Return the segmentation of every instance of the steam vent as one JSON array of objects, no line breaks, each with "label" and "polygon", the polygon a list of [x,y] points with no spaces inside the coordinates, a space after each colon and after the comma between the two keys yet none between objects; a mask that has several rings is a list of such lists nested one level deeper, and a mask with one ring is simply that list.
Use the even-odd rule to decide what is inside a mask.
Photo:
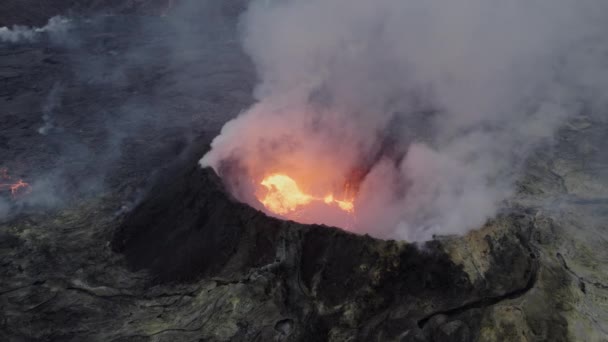
[{"label": "steam vent", "polygon": [[509,341],[608,341],[608,159],[605,144],[608,134],[608,8],[604,0],[540,0],[536,2],[408,0],[268,0],[42,1],[5,0],[0,6],[0,341],[147,342],[200,341],[462,342]]}]

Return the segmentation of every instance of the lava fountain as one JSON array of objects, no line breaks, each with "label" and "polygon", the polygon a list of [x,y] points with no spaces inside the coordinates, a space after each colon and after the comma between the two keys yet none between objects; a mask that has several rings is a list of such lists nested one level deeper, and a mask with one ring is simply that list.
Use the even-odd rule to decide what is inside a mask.
[{"label": "lava fountain", "polygon": [[330,210],[334,211],[338,209],[349,215],[354,215],[354,200],[350,198],[337,199],[333,193],[329,193],[320,198],[316,196],[303,192],[296,181],[287,175],[276,173],[264,178],[260,183],[267,191],[262,195],[258,194],[258,200],[263,204],[266,209],[275,214],[296,219],[304,212],[306,212],[308,206],[312,204],[327,206]]},{"label": "lava fountain", "polygon": [[349,193],[347,186],[338,191],[327,189],[317,189],[313,186],[308,186],[311,182],[302,182],[282,173],[271,173],[258,182],[255,197],[263,207],[261,209],[274,216],[299,222],[308,223],[326,224],[346,228],[352,227],[355,221],[355,213],[354,196]]}]

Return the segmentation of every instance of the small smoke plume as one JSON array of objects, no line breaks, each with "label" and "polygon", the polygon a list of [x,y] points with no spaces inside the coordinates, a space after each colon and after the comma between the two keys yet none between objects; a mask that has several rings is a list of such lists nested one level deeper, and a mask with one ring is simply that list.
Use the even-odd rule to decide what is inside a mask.
[{"label": "small smoke plume", "polygon": [[47,135],[50,131],[54,129],[58,129],[54,123],[54,113],[60,105],[61,101],[61,94],[63,91],[63,86],[60,82],[56,82],[52,87],[42,108],[43,112],[42,119],[44,123],[37,131],[43,135]]},{"label": "small smoke plume", "polygon": [[298,177],[314,171],[316,186],[335,187],[355,179],[359,188],[356,200],[357,223],[351,230],[384,238],[427,240],[435,234],[459,234],[480,226],[498,211],[501,202],[514,192],[514,183],[525,159],[540,144],[550,140],[555,130],[568,118],[584,111],[605,112],[608,98],[608,22],[602,16],[608,11],[608,3],[600,0],[479,1],[397,0],[295,0],[287,1],[253,1],[242,20],[243,44],[256,66],[261,81],[254,92],[258,103],[227,124],[200,165],[213,167],[222,176],[236,197],[259,208],[252,193],[255,181],[268,172],[282,171]]},{"label": "small smoke plume", "polygon": [[71,24],[69,19],[60,16],[56,16],[49,19],[48,23],[43,27],[33,28],[25,26],[16,25],[11,28],[5,27],[0,27],[0,42],[18,43],[21,42],[33,42],[40,39],[45,35],[47,35],[51,41],[58,43],[63,41],[66,39],[66,35],[70,28]]}]

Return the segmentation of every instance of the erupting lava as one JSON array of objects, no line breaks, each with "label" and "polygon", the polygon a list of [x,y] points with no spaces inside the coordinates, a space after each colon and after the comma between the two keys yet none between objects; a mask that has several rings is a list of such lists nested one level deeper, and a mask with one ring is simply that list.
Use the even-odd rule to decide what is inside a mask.
[{"label": "erupting lava", "polygon": [[329,206],[335,205],[341,210],[350,214],[354,214],[354,207],[353,200],[341,200],[335,199],[334,195],[330,193],[324,197],[316,197],[302,191],[294,179],[284,174],[275,173],[264,178],[260,184],[267,189],[266,194],[258,198],[263,205],[270,211],[276,214],[285,215],[292,213],[314,202],[324,203]]},{"label": "erupting lava", "polygon": [[9,190],[13,198],[17,198],[18,196],[27,194],[31,192],[31,186],[27,183],[20,179],[16,181],[13,181],[6,168],[0,168],[0,191],[5,190]]}]

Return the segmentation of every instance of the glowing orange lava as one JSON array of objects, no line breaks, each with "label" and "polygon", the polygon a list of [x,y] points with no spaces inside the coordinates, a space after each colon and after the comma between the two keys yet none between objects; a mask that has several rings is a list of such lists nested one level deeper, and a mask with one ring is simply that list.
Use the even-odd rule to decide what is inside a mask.
[{"label": "glowing orange lava", "polygon": [[316,197],[302,191],[295,180],[288,176],[280,173],[276,173],[268,176],[259,183],[267,189],[266,195],[259,197],[260,202],[270,211],[276,214],[285,215],[296,211],[313,202],[321,202],[330,206],[335,205],[342,210],[350,214],[354,212],[354,205],[352,200],[341,200],[335,199],[334,195],[330,193],[324,197]]},{"label": "glowing orange lava", "polygon": [[20,179],[16,181],[13,181],[6,168],[0,168],[0,191],[5,190],[9,190],[13,198],[17,198],[18,196],[27,194],[31,192],[31,186],[27,183]]}]

